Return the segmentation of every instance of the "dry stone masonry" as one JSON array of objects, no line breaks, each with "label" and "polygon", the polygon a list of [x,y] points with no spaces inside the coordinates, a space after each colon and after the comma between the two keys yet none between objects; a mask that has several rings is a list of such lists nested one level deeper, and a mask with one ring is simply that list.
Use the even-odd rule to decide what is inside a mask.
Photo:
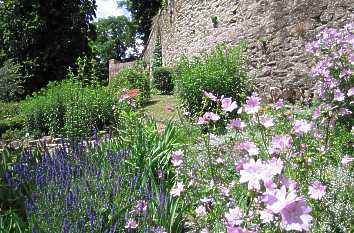
[{"label": "dry stone masonry", "polygon": [[145,62],[151,66],[153,57],[153,52],[157,37],[160,35],[161,39],[163,65],[174,66],[183,55],[190,57],[208,52],[218,44],[223,43],[232,46],[243,40],[248,43],[248,53],[250,60],[250,75],[255,78],[259,90],[269,90],[272,86],[281,89],[286,88],[290,90],[310,88],[313,83],[312,79],[308,77],[310,67],[313,63],[306,53],[304,48],[306,43],[313,40],[318,32],[323,28],[329,26],[341,26],[354,20],[354,2],[350,0],[168,0],[168,7],[160,11],[154,20],[151,34],[143,55]]}]

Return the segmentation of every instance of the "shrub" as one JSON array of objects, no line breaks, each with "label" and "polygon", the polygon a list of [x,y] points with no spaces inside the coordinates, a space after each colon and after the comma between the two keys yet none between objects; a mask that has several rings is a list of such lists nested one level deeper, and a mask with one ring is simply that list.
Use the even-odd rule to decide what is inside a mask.
[{"label": "shrub", "polygon": [[228,48],[224,46],[217,47],[211,54],[204,57],[195,58],[191,61],[184,57],[177,66],[176,88],[178,96],[184,108],[189,112],[195,115],[203,111],[204,109],[202,100],[203,96],[203,90],[220,95],[230,96],[240,105],[245,99],[246,95],[250,92],[250,84],[247,78],[244,53],[245,47],[244,43],[234,48]]},{"label": "shrub", "polygon": [[18,100],[20,96],[24,93],[24,89],[22,85],[23,81],[24,81],[22,75],[21,77],[20,72],[21,66],[15,63],[11,60],[7,60],[0,69],[0,100],[8,102],[9,101],[11,101]]},{"label": "shrub", "polygon": [[121,93],[123,89],[139,89],[138,104],[141,105],[145,104],[149,99],[150,97],[150,84],[149,77],[147,72],[142,64],[137,64],[132,68],[126,69],[117,74],[111,82],[109,86],[112,91],[116,94],[120,94]]},{"label": "shrub", "polygon": [[10,130],[14,130],[19,129],[22,127],[22,123],[20,117],[18,116],[19,110],[18,111],[19,104],[15,102],[0,102],[0,138],[6,131]]},{"label": "shrub", "polygon": [[79,82],[67,81],[56,83],[51,83],[48,87],[48,89],[34,95],[33,97],[29,98],[21,104],[21,115],[23,116],[25,129],[34,136],[40,136],[49,134],[55,136],[62,136],[79,137],[91,134],[94,127],[100,129],[113,121],[113,113],[114,97],[104,88],[99,86],[95,87],[88,86],[84,88]]},{"label": "shrub", "polygon": [[161,67],[159,68],[155,68],[153,72],[153,78],[154,84],[157,89],[165,94],[170,94],[173,90],[173,75],[174,77],[173,70],[170,68],[165,67]]}]

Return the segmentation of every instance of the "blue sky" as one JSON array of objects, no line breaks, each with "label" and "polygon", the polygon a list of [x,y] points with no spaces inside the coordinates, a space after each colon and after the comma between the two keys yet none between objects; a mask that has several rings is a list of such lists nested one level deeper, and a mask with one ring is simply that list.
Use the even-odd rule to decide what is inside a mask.
[{"label": "blue sky", "polygon": [[109,16],[115,16],[124,15],[129,16],[129,12],[126,9],[118,8],[117,4],[117,0],[98,0],[96,1],[97,7],[96,15],[98,19],[103,18],[105,18]]}]

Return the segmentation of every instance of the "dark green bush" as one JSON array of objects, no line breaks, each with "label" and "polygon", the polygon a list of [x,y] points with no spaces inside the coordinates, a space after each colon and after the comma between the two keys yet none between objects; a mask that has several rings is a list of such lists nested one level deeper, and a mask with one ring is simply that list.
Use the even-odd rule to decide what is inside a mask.
[{"label": "dark green bush", "polygon": [[24,123],[25,128],[27,132],[35,136],[49,135],[58,136],[79,137],[91,134],[94,127],[95,128],[101,129],[112,122],[114,118],[112,108],[114,104],[114,97],[104,87],[98,86],[87,86],[83,87],[81,83],[70,81],[55,83],[51,83],[47,89],[29,98],[21,104],[21,113]]},{"label": "dark green bush", "polygon": [[245,44],[240,44],[238,47],[228,48],[225,46],[219,46],[207,56],[196,58],[189,60],[185,58],[182,59],[177,66],[177,75],[175,84],[176,86],[178,96],[184,108],[194,115],[199,114],[203,109],[203,90],[214,93],[219,96],[223,95],[231,97],[240,105],[245,99],[250,92],[250,84],[247,77],[244,52],[245,48]]},{"label": "dark green bush", "polygon": [[1,68],[0,66],[0,100],[8,102],[9,101],[14,101],[19,99],[22,94],[23,96],[24,90],[24,89],[22,85],[24,81],[24,78],[20,73],[21,66],[15,63],[11,60],[7,60],[7,62],[6,60]]},{"label": "dark green bush", "polygon": [[138,64],[134,65],[134,67],[126,69],[117,74],[111,81],[109,86],[113,93],[116,93],[120,94],[123,89],[139,89],[140,93],[137,99],[138,100],[138,104],[141,105],[145,104],[150,98],[151,92],[150,87],[150,83],[148,73],[145,69],[143,65],[138,63]]},{"label": "dark green bush", "polygon": [[172,93],[173,89],[173,80],[174,74],[172,69],[167,67],[157,67],[159,68],[155,68],[153,72],[153,80],[154,84],[157,89],[165,94],[169,94]]},{"label": "dark green bush", "polygon": [[18,116],[19,112],[19,104],[16,102],[0,102],[0,138],[6,131],[11,130],[19,129],[22,127],[22,123],[20,117]]}]

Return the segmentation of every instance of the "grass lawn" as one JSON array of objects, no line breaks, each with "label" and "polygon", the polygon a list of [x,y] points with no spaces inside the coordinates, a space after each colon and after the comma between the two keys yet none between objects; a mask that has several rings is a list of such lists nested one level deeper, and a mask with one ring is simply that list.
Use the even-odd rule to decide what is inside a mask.
[{"label": "grass lawn", "polygon": [[178,119],[178,114],[176,109],[177,101],[176,96],[172,95],[153,95],[149,103],[143,108],[144,113],[155,120],[160,123],[165,123],[170,120],[174,121]]}]

